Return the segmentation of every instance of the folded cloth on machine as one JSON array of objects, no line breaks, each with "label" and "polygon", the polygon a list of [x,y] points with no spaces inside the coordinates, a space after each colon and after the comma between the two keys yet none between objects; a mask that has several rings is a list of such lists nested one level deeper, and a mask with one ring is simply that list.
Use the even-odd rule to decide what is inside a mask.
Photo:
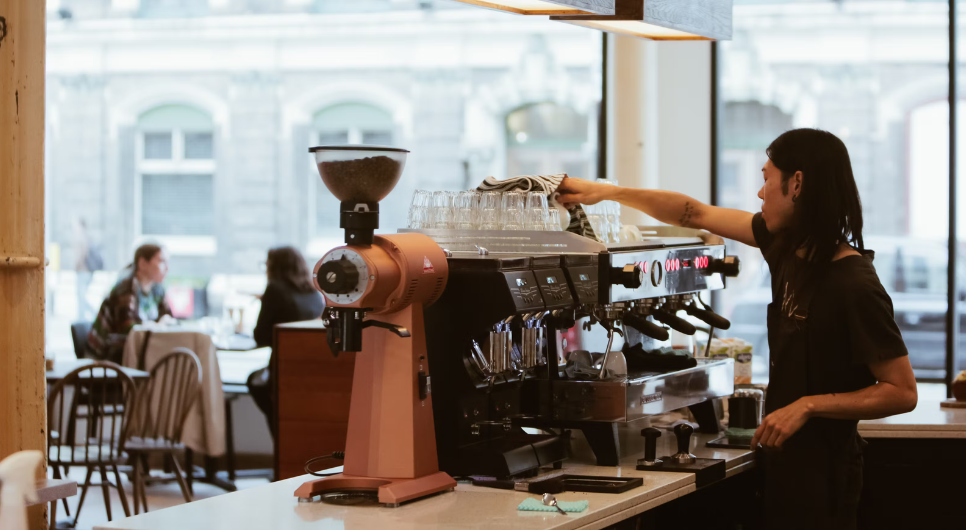
[{"label": "folded cloth on machine", "polygon": [[[498,180],[493,177],[488,177],[478,186],[477,191],[483,192],[490,191],[504,192],[509,191],[539,191],[548,195],[548,204],[552,209],[557,207],[556,197],[560,194],[555,192],[567,175],[563,173],[554,175],[527,175],[508,178],[504,180]],[[601,242],[600,238],[596,234],[586,214],[580,204],[567,209],[570,219],[567,231]]]},{"label": "folded cloth on machine", "polygon": [[[544,505],[540,500],[530,497],[519,504],[518,511],[530,511],[557,512],[557,507]],[[581,512],[585,510],[589,507],[589,500],[571,501],[558,501],[557,504],[564,512]]]}]

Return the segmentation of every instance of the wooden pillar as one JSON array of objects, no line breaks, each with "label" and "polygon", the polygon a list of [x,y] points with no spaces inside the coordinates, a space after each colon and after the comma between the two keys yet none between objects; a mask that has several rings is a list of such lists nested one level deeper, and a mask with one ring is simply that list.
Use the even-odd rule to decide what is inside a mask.
[{"label": "wooden pillar", "polygon": [[[0,459],[20,450],[35,449],[45,452],[46,426],[44,355],[44,180],[45,2],[41,0],[3,0],[0,4],[0,146]],[[33,530],[45,529],[46,505],[29,508],[29,527]]]}]

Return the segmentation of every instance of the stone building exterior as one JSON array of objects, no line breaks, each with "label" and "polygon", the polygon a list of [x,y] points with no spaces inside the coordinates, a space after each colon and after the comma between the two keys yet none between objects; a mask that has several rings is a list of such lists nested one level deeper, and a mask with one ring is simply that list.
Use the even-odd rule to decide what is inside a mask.
[{"label": "stone building exterior", "polygon": [[[596,165],[597,112],[601,91],[601,33],[567,25],[473,8],[444,0],[307,1],[303,0],[62,0],[48,5],[47,136],[48,242],[60,246],[62,268],[70,269],[74,221],[85,218],[92,239],[102,247],[107,269],[118,270],[130,260],[134,246],[148,240],[164,242],[171,254],[172,277],[203,284],[213,273],[258,274],[268,247],[295,244],[312,260],[341,241],[336,203],[322,187],[306,149],[320,143],[377,143],[412,150],[400,185],[383,203],[382,227],[389,232],[405,226],[410,197],[414,189],[466,190],[488,175],[504,177],[509,167],[518,172],[563,171],[593,178]],[[568,137],[537,132],[562,119],[574,115]],[[509,125],[513,113],[533,129],[529,137]]]}]

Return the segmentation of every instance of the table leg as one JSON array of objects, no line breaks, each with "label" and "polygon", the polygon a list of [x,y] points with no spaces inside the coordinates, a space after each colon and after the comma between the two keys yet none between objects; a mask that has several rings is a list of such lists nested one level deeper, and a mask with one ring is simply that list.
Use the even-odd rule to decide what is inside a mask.
[{"label": "table leg", "polygon": [[226,453],[228,480],[233,484],[236,478],[235,469],[235,453],[233,439],[233,426],[232,405],[234,398],[230,399],[225,399],[226,433],[226,443],[227,455]]},{"label": "table leg", "polygon": [[192,496],[194,495],[193,486],[194,473],[193,456],[193,450],[190,448],[186,448],[184,453],[185,457],[186,480],[187,486],[189,492]]}]

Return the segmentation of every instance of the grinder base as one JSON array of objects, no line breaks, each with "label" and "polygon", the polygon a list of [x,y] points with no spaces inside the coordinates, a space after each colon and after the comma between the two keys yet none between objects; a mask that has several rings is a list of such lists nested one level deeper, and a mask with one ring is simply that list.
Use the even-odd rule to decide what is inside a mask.
[{"label": "grinder base", "polygon": [[452,491],[456,486],[456,481],[444,472],[437,472],[422,477],[397,479],[353,476],[343,474],[339,474],[303,483],[295,492],[295,496],[302,500],[309,500],[314,497],[332,492],[367,491],[376,491],[380,503],[394,508],[402,503],[429,495],[445,491]]}]

